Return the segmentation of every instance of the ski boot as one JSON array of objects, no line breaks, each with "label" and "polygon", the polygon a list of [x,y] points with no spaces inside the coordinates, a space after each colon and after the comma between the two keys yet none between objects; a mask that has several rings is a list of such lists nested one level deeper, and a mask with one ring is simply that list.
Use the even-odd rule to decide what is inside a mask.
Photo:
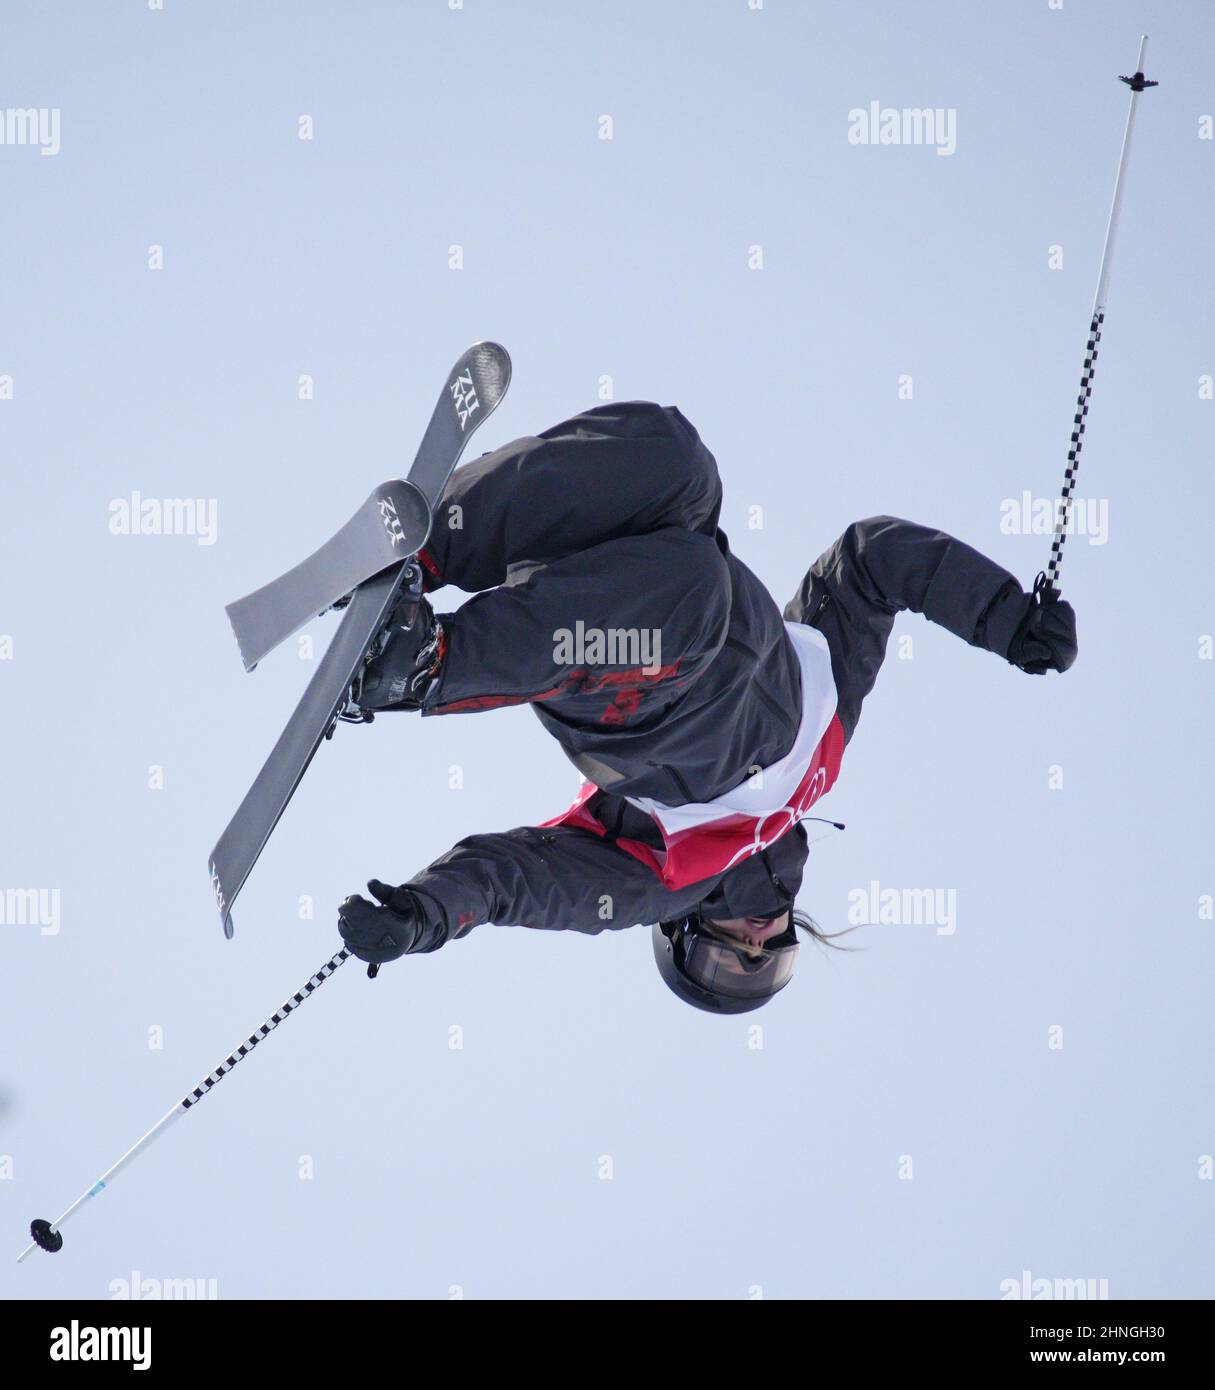
[{"label": "ski boot", "polygon": [[415,711],[421,709],[439,673],[446,650],[445,634],[422,590],[421,569],[407,581],[389,619],[373,643],[364,666],[353,684],[345,707],[338,717],[347,722],[373,722],[375,714],[386,711]]}]

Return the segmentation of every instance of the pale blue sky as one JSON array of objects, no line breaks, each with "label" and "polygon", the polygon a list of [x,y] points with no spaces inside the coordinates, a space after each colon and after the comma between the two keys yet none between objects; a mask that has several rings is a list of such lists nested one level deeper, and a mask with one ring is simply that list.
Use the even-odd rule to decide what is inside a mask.
[{"label": "pale blue sky", "polygon": [[[1212,1296],[1212,1113],[1210,843],[1212,681],[1212,439],[1211,238],[1215,17],[1206,3],[797,3],[490,0],[304,4],[7,5],[0,108],[60,108],[60,153],[0,144],[0,371],[14,386],[0,406],[0,637],[5,749],[0,888],[60,891],[59,933],[8,923],[0,998],[0,1297],[105,1296],[118,1278],[216,1278],[221,1297],[678,1296],[996,1297],[1006,1277],[1106,1277],[1112,1296]],[[853,519],[884,510],[947,528],[1032,581],[1049,541],[1000,533],[1001,500],[1058,488],[1127,98],[1120,84],[1146,28],[1156,90],[1142,99],[1079,494],[1109,501],[1108,543],[1069,540],[1062,587],[1078,610],[1082,656],[1068,677],[1033,680],[909,616],[912,659],[888,661],[824,810],[850,827],[813,847],[800,904],[834,929],[868,884],[956,891],[957,931],[890,925],[857,933],[865,952],[828,960],[806,949],[794,984],[762,1015],[725,1023],[678,1008],[657,979],[644,930],[587,938],[486,927],[434,956],[387,967],[374,985],[350,968],[68,1228],[63,1254],[12,1265],[32,1216],[52,1217],[336,949],[335,904],[372,875],[400,882],[464,835],[553,816],[574,794],[576,775],[527,710],[341,730],[319,756],[238,904],[236,940],[223,942],[206,880],[206,857],[314,667],[288,647],[245,676],[222,606],[297,561],[411,457],[447,366],[478,337],[508,345],[515,383],[473,451],[547,426],[613,392],[680,406],[716,454],[726,485],[723,527],[783,605],[812,559]],[[956,109],[957,152],[848,144],[848,111],[870,103]],[[108,506],[133,493],[217,501],[219,539],[111,535]]]}]

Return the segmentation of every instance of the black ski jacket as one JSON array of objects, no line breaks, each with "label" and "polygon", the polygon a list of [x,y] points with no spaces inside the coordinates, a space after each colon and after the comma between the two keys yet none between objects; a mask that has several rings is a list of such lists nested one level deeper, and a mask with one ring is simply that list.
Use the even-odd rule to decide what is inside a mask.
[{"label": "black ski jacket", "polygon": [[[586,779],[600,789],[587,804],[603,834],[565,825],[472,835],[408,882],[442,941],[482,923],[587,932],[669,920],[700,906],[707,916],[732,917],[775,912],[798,892],[807,852],[805,832],[798,824],[769,848],[715,878],[672,890],[616,841],[664,844],[653,819],[625,798],[648,798],[672,807],[711,801],[788,753],[802,718],[801,678],[785,622],[813,625],[827,641],[839,724],[848,741],[881,665],[895,616],[904,609],[922,614],[971,644],[1003,656],[1030,600],[1010,573],[944,532],[887,516],[857,521],[813,564],[783,614],[756,576],[732,552],[718,524],[722,490],[714,458],[678,409],[633,401],[597,407],[540,434],[514,441],[453,474],[424,557],[432,590],[450,582],[477,595],[457,610],[439,614],[447,642],[443,668],[423,713],[436,716],[527,702]],[[555,650],[554,636],[609,631],[656,635],[642,662],[635,647],[591,664]]]}]

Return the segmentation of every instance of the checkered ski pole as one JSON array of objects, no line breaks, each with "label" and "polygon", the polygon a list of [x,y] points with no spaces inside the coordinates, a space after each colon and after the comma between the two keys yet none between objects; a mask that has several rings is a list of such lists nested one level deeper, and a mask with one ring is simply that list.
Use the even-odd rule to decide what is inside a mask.
[{"label": "checkered ski pole", "polygon": [[1072,429],[1063,486],[1056,514],[1056,523],[1044,587],[1049,591],[1058,591],[1058,578],[1071,507],[1105,313],[1110,269],[1138,95],[1147,88],[1159,85],[1145,78],[1143,68],[1148,36],[1144,35],[1141,39],[1134,75],[1119,77],[1130,89],[1130,101],[1112,200],[1083,364],[1080,388]]},{"label": "checkered ski pole", "polygon": [[20,1263],[37,1247],[52,1253],[61,1249],[63,1242],[60,1228],[86,1201],[106,1189],[117,1174],[131,1163],[160,1134],[197,1104],[200,1100],[349,958],[349,951],[344,947],[315,973],[300,990],[288,1000],[213,1071],[168,1112],[59,1217],[52,1223],[39,1218],[31,1223],[32,1243],[17,1257]]}]

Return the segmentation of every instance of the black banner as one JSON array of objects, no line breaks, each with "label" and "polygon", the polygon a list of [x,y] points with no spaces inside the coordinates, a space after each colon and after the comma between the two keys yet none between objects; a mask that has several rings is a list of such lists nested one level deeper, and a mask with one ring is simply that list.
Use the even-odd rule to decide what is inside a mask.
[{"label": "black banner", "polygon": [[[159,1371],[174,1375],[275,1373],[295,1366],[309,1376],[381,1365],[386,1360],[403,1375],[441,1359],[462,1376],[484,1364],[487,1373],[500,1374],[510,1366],[564,1376],[582,1375],[588,1355],[600,1375],[619,1357],[620,1374],[634,1377],[671,1361],[682,1377],[718,1376],[738,1360],[740,1373],[756,1376],[754,1330],[765,1326],[809,1372],[825,1358],[839,1371],[860,1373],[946,1369],[981,1376],[993,1371],[1104,1365],[1149,1373],[1167,1368],[1209,1374],[1212,1318],[1209,1302],[1118,1301],[898,1302],[872,1301],[793,1303],[771,1300],[714,1314],[713,1329],[690,1364],[687,1340],[670,1336],[675,1326],[706,1331],[689,1304],[690,1321],[671,1322],[679,1302],[467,1302],[467,1306],[354,1300],[347,1302],[106,1301],[9,1303],[1,1309],[5,1372],[15,1386],[17,1374],[79,1364],[91,1375]],[[479,1336],[451,1341],[451,1333],[475,1328]],[[797,1308],[796,1323],[787,1321],[790,1307]]]}]

